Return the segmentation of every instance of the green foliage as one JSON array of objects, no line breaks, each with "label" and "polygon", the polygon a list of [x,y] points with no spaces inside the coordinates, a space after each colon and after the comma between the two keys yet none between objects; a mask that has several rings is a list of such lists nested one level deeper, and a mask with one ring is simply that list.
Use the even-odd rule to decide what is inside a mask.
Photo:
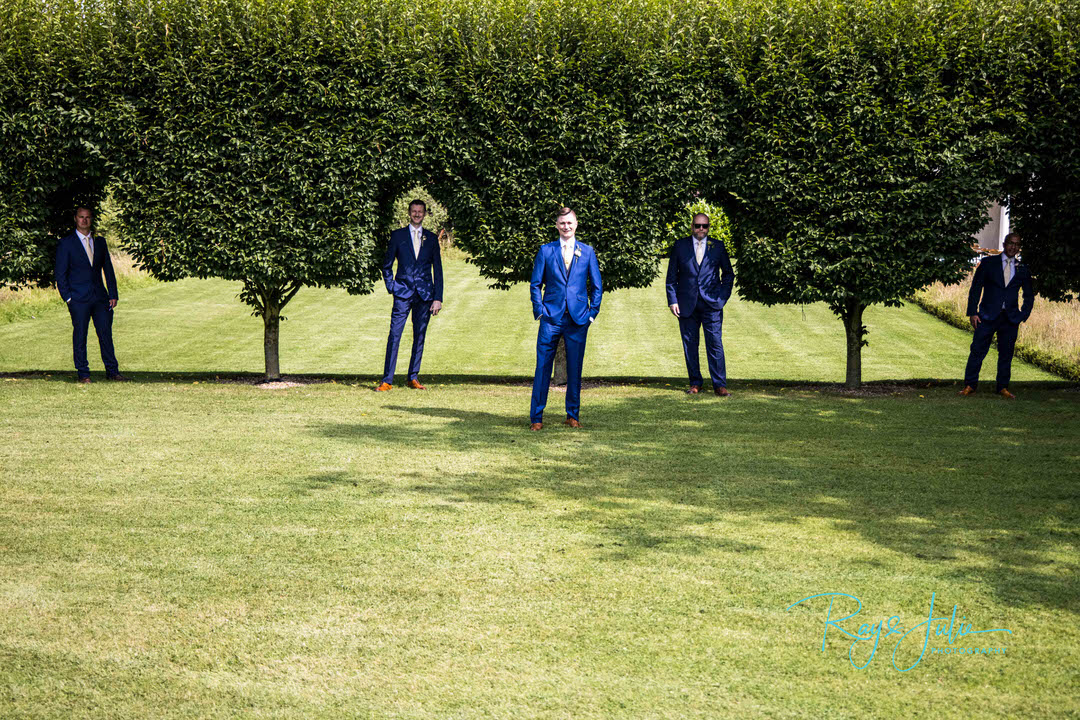
[{"label": "green foliage", "polygon": [[1046,3],[1041,12],[1018,18],[1010,50],[1020,68],[1012,77],[1013,91],[1021,99],[1028,112],[1028,123],[1014,135],[1019,149],[1024,155],[1023,162],[1010,178],[1008,202],[1012,227],[1022,235],[1024,260],[1031,266],[1037,293],[1051,300],[1065,300],[1080,295],[1080,121],[1080,13],[1080,7],[1074,2]]},{"label": "green foliage", "polygon": [[865,344],[861,308],[880,303],[893,306],[915,290],[934,281],[953,282],[967,269],[972,235],[983,225],[985,201],[1000,194],[1005,170],[1015,161],[1007,129],[1023,120],[1020,106],[1004,94],[1012,64],[996,47],[999,33],[995,13],[980,14],[967,2],[854,4],[826,1],[788,6],[779,22],[767,12],[753,18],[740,38],[741,61],[737,70],[739,121],[732,161],[722,179],[733,200],[725,204],[733,221],[740,262],[740,285],[746,298],[766,303],[827,302],[848,328],[849,384],[858,384],[858,348]]},{"label": "green foliage", "polygon": [[96,210],[108,177],[100,150],[105,131],[98,105],[98,78],[93,47],[99,39],[99,28],[81,24],[74,4],[56,3],[45,14],[40,3],[24,0],[0,3],[0,229],[0,285],[47,284],[51,283],[56,240],[72,231],[75,205],[86,205]]}]

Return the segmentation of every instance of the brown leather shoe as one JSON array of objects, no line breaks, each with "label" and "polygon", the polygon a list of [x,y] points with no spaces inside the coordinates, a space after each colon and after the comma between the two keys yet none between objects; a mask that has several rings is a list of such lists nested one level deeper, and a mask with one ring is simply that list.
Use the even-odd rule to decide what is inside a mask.
[{"label": "brown leather shoe", "polygon": [[406,386],[409,388],[419,390],[424,390],[427,388],[422,385],[419,381],[415,379],[407,380]]},{"label": "brown leather shoe", "polygon": [[569,426],[572,428],[581,428],[582,424],[576,419],[568,417],[564,422],[564,424]]},{"label": "brown leather shoe", "polygon": [[107,380],[111,381],[120,382],[129,382],[130,379],[118,372],[113,374],[107,375]]},{"label": "brown leather shoe", "polygon": [[1001,389],[997,393],[1006,399],[1013,400],[1017,397],[1012,393],[1006,388]]},{"label": "brown leather shoe", "polygon": [[720,386],[722,387],[716,387],[714,391],[717,396],[726,397],[731,395],[731,394],[726,387]]},{"label": "brown leather shoe", "polygon": [[961,396],[968,396],[976,394],[976,389],[969,385],[967,385],[958,394]]},{"label": "brown leather shoe", "polygon": [[686,393],[691,395],[700,393],[700,386],[695,385],[691,385]]},{"label": "brown leather shoe", "polygon": [[530,426],[530,431],[539,431],[543,428],[543,424],[542,422],[538,422],[536,423],[532,423]]},{"label": "brown leather shoe", "polygon": [[375,388],[375,391],[380,392],[386,392],[392,390],[392,385],[383,381],[382,383]]},{"label": "brown leather shoe", "polygon": [[91,384],[91,381],[92,382],[90,377],[80,377],[77,379],[77,383],[82,384]]}]

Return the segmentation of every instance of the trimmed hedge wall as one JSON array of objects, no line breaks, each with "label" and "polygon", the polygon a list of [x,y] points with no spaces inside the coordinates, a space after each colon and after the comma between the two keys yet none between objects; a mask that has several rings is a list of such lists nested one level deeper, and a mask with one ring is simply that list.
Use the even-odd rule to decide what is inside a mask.
[{"label": "trimmed hedge wall", "polygon": [[276,340],[281,309],[303,285],[341,286],[355,293],[371,292],[399,193],[420,184],[449,210],[459,243],[496,288],[526,279],[538,244],[554,238],[553,213],[563,203],[578,209],[581,240],[596,246],[607,289],[647,285],[655,278],[687,202],[702,200],[721,207],[731,219],[742,296],[768,303],[826,300],[846,323],[850,384],[860,381],[861,310],[873,303],[893,304],[928,282],[954,279],[965,268],[986,201],[1012,191],[1015,223],[1028,233],[1024,259],[1043,269],[1041,288],[1059,294],[1078,287],[1074,238],[1077,119],[1076,9],[1062,2],[769,0],[697,1],[431,0],[96,0],[13,0],[0,7],[0,222],[0,282],[49,281],[53,245],[75,202],[95,204],[109,185],[122,212],[128,251],[159,279],[218,276],[243,282],[242,299],[265,319],[267,376],[278,375]]}]

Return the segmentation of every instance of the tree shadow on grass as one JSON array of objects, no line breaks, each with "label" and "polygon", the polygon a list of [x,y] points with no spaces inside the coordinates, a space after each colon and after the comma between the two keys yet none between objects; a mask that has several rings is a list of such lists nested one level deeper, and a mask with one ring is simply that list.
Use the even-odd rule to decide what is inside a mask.
[{"label": "tree shadow on grass", "polygon": [[[514,415],[436,406],[386,406],[390,416],[371,423],[324,423],[311,427],[313,433],[345,442],[377,443],[397,452],[431,455],[432,469],[404,490],[449,501],[522,506],[537,503],[536,492],[580,508],[558,519],[590,528],[603,538],[603,557],[618,562],[656,553],[761,552],[760,546],[736,537],[720,537],[709,527],[717,524],[829,522],[837,530],[923,562],[945,565],[945,574],[959,581],[989,583],[1002,602],[1018,607],[1045,606],[1080,614],[1077,565],[1060,554],[1079,539],[1080,457],[1073,446],[1080,421],[1080,398],[1058,403],[951,402],[921,403],[916,397],[845,398],[805,390],[789,394],[693,399],[671,395],[585,399],[582,431],[555,424],[538,433],[527,432],[525,414]],[[471,455],[468,471],[454,470],[439,457],[449,451]],[[838,568],[858,561],[838,557]]]},{"label": "tree shadow on grass", "polygon": [[[865,381],[861,390],[851,391],[844,389],[841,383],[815,380],[762,378],[729,379],[728,387],[734,390],[781,389],[811,389],[853,396],[869,396],[887,394],[894,391],[947,387],[962,387],[960,378],[905,378]],[[257,385],[265,382],[263,373],[227,370],[183,371],[135,371],[124,369],[124,374],[137,384],[159,384],[201,382],[226,384]],[[587,387],[606,386],[624,386],[668,389],[674,394],[684,392],[687,386],[686,376],[586,376],[583,380]],[[532,375],[435,374],[423,376],[423,381],[430,386],[449,385],[487,385],[532,387]],[[342,373],[286,373],[283,380],[304,385],[334,383],[374,388],[381,378],[377,374],[362,375]],[[40,369],[0,372],[0,379],[28,379],[75,384],[76,374],[72,368]],[[1080,391],[1080,385],[1063,379],[1059,381],[1017,381],[1009,388],[1020,391],[1063,390],[1069,392]],[[90,373],[94,380],[104,380],[105,372],[101,370]],[[983,394],[993,396],[987,388]]]}]

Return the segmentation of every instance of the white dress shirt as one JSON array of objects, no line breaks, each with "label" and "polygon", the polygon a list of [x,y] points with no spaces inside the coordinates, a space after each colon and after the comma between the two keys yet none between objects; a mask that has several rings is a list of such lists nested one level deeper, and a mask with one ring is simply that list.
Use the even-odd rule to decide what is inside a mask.
[{"label": "white dress shirt", "polygon": [[706,237],[699,240],[699,239],[695,237],[693,238],[696,261],[699,266],[702,262],[708,238]]},{"label": "white dress shirt", "polygon": [[422,226],[415,226],[410,223],[409,226],[412,239],[412,244],[414,252],[414,257],[418,260],[422,239]]}]

